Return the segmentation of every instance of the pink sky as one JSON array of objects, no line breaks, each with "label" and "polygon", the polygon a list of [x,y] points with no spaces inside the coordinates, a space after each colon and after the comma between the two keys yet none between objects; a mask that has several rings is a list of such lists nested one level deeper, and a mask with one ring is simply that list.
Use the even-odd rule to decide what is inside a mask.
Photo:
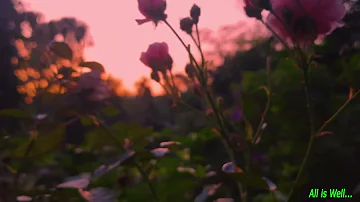
[{"label": "pink sky", "polygon": [[[91,34],[95,42],[95,46],[86,50],[85,55],[87,60],[94,60],[103,64],[109,73],[117,77],[122,79],[126,88],[130,89],[134,89],[133,84],[142,76],[148,76],[150,73],[150,69],[142,64],[139,60],[140,53],[146,50],[149,44],[156,42],[168,42],[170,49],[170,53],[174,60],[174,71],[182,71],[188,60],[186,52],[180,43],[165,25],[161,24],[155,29],[152,23],[147,23],[141,26],[138,26],[135,19],[144,17],[138,12],[136,0],[103,0],[100,2],[96,0],[26,0],[29,4],[30,10],[40,11],[45,17],[46,21],[63,17],[75,17],[85,22],[89,25]],[[179,30],[179,19],[189,15],[189,10],[194,3],[201,7],[202,13],[199,25],[200,28],[208,28],[212,30],[216,30],[223,25],[228,24],[232,24],[244,19],[244,14],[237,0],[168,0],[166,13],[168,14],[168,20],[188,43],[191,42],[188,37]],[[159,85],[152,86],[159,90]],[[118,65],[123,63],[123,67]]]}]

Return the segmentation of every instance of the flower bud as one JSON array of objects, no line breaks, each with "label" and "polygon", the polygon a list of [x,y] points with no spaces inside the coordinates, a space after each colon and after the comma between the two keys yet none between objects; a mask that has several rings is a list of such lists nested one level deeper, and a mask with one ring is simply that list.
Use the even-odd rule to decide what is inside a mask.
[{"label": "flower bud", "polygon": [[138,6],[140,13],[146,18],[142,19],[137,19],[136,22],[140,25],[144,23],[152,21],[157,25],[158,22],[167,18],[167,16],[165,13],[165,12],[167,5],[165,0],[138,0]]},{"label": "flower bud", "polygon": [[189,78],[194,78],[195,68],[192,64],[187,64],[185,68],[185,71]]},{"label": "flower bud", "polygon": [[158,72],[156,71],[152,71],[151,75],[151,79],[157,82],[160,82],[160,78]]},{"label": "flower bud", "polygon": [[201,16],[201,11],[200,7],[199,7],[195,4],[194,4],[191,9],[190,11],[190,15],[193,20],[194,24],[197,24],[199,20],[200,14]]},{"label": "flower bud", "polygon": [[193,33],[192,32],[192,28],[194,24],[193,20],[192,19],[187,17],[188,18],[184,18],[180,20],[180,26],[181,30],[189,34]]},{"label": "flower bud", "polygon": [[164,42],[160,43],[157,42],[150,45],[149,46],[147,51],[141,53],[140,61],[144,64],[149,67],[154,71],[158,71],[165,72],[172,69],[173,61],[170,55],[169,54],[169,49],[168,45]]}]

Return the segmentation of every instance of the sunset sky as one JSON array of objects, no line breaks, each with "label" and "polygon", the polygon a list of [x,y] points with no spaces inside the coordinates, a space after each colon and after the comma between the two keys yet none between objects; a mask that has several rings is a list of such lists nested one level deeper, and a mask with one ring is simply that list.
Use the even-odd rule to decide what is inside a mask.
[{"label": "sunset sky", "polygon": [[[174,60],[174,71],[182,71],[188,60],[186,52],[180,43],[165,25],[161,24],[155,29],[153,23],[148,23],[138,26],[134,19],[144,18],[138,11],[136,0],[104,0],[100,1],[94,0],[26,0],[30,9],[41,12],[47,21],[64,17],[75,17],[80,20],[85,22],[89,25],[91,35],[95,42],[95,46],[86,50],[85,54],[86,60],[94,60],[103,64],[109,73],[117,77],[122,79],[126,88],[130,89],[134,89],[133,83],[143,76],[148,76],[150,73],[150,69],[142,64],[139,60],[140,53],[146,50],[149,44],[156,42],[168,42],[170,49],[170,53]],[[187,36],[180,31],[179,26],[179,19],[189,15],[189,10],[194,3],[201,7],[202,11],[201,19],[199,24],[200,28],[207,28],[215,31],[223,25],[232,24],[245,19],[239,0],[177,0],[168,0],[167,8],[168,20],[176,29],[187,42],[191,42]],[[152,87],[159,88],[156,84]]]}]

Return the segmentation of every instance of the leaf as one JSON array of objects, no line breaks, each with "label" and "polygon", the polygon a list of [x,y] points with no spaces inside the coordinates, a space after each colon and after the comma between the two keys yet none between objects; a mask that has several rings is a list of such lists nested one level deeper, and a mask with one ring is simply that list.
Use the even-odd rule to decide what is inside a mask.
[{"label": "leaf", "polygon": [[217,184],[213,185],[209,185],[205,186],[200,194],[196,196],[195,200],[193,201],[196,202],[203,202],[208,201],[206,200],[210,197],[209,196],[213,195],[215,191],[219,188],[219,185],[215,185]]},{"label": "leaf", "polygon": [[8,117],[19,118],[28,118],[32,117],[30,116],[23,111],[19,109],[4,109],[6,110],[1,110],[0,112],[0,116]]},{"label": "leaf", "polygon": [[16,200],[20,202],[32,201],[32,198],[28,196],[17,196]]},{"label": "leaf", "polygon": [[60,57],[61,57],[65,59],[72,60],[73,56],[73,52],[69,45],[63,42],[60,42],[54,41],[50,43],[49,48],[50,50]]},{"label": "leaf", "polygon": [[115,202],[115,194],[111,190],[104,188],[98,187],[100,188],[95,188],[90,190],[89,198],[88,201],[91,202]]},{"label": "leaf", "polygon": [[352,88],[350,88],[349,93],[348,99],[351,100],[353,98],[354,92],[355,90]]},{"label": "leaf", "polygon": [[228,174],[228,176],[236,180],[242,184],[249,187],[257,189],[261,188],[264,189],[269,189],[269,186],[267,182],[259,176],[248,173],[232,173]]},{"label": "leaf", "polygon": [[161,142],[160,144],[160,147],[164,148],[168,148],[171,151],[176,152],[179,148],[181,145],[181,143],[176,141],[169,141],[165,142]]},{"label": "leaf", "polygon": [[48,117],[48,114],[36,114],[32,117],[38,120],[42,120]]},{"label": "leaf", "polygon": [[120,165],[121,163],[135,155],[135,151],[128,151],[127,153],[123,154],[116,158],[116,161],[114,163],[107,165],[103,165],[98,168],[94,171],[94,176],[95,178],[100,177],[110,171],[114,169]]},{"label": "leaf", "polygon": [[288,201],[288,197],[281,192],[277,190],[276,190],[273,192],[275,197],[277,200],[277,201],[282,202],[286,202]]},{"label": "leaf", "polygon": [[77,179],[79,180],[74,180],[62,183],[57,186],[57,188],[71,188],[82,189],[87,187],[90,181],[87,179]]},{"label": "leaf", "polygon": [[327,135],[331,135],[334,133],[330,131],[324,131],[319,133],[315,136],[318,137],[319,137]]},{"label": "leaf", "polygon": [[66,179],[65,182],[58,185],[57,184],[57,188],[68,188],[83,189],[87,187],[89,185],[90,181],[90,176],[88,174],[84,174],[82,175],[71,177]]},{"label": "leaf", "polygon": [[102,64],[98,63],[99,62],[90,61],[88,62],[84,62],[79,64],[79,66],[84,67],[90,68],[92,70],[98,70],[104,72],[105,72],[105,69]]},{"label": "leaf", "polygon": [[113,117],[119,115],[120,111],[119,109],[113,106],[110,106],[106,107],[101,110],[103,114],[104,113],[106,116],[110,117]]},{"label": "leaf", "polygon": [[[61,126],[60,126],[54,130],[50,133],[42,134],[39,135],[37,139],[33,139],[29,142],[21,144],[12,154],[14,158],[15,157],[22,158],[27,152],[27,157],[32,158],[47,154],[51,151],[57,148],[58,145],[62,142],[65,135],[65,128]],[[28,144],[32,144],[31,146]]]},{"label": "leaf", "polygon": [[225,163],[222,167],[222,171],[226,173],[234,173],[238,172],[242,173],[243,171],[242,169],[235,165],[234,167],[234,164],[231,162],[227,162],[229,163]]},{"label": "leaf", "polygon": [[277,188],[277,187],[273,182],[268,179],[264,177],[261,179],[263,179],[267,182],[269,190],[271,191],[275,191]]},{"label": "leaf", "polygon": [[235,200],[231,198],[219,198],[214,201],[215,202],[234,202]]},{"label": "leaf", "polygon": [[167,148],[178,145],[182,145],[181,144],[180,142],[172,141],[168,141],[166,142],[161,142],[160,145],[162,147],[167,147]]},{"label": "leaf", "polygon": [[166,155],[168,152],[169,154],[169,149],[167,148],[158,148],[151,150],[151,153],[157,157],[162,157]]}]

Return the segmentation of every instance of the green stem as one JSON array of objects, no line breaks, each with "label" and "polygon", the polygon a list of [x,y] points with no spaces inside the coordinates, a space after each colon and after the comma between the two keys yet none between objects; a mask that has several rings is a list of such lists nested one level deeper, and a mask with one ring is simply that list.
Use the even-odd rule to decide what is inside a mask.
[{"label": "green stem", "polygon": [[206,66],[205,65],[205,58],[203,52],[201,48],[201,44],[200,35],[199,33],[198,24],[195,25],[196,29],[196,33],[198,42],[198,46],[201,56],[202,63],[202,67]]},{"label": "green stem", "polygon": [[171,70],[170,69],[170,74],[171,80],[173,87],[173,93],[175,98],[178,99],[179,97],[179,92],[177,88],[175,83],[175,79],[173,74]]},{"label": "green stem", "polygon": [[310,134],[314,134],[314,117],[312,111],[311,100],[310,95],[308,89],[309,85],[308,80],[308,67],[304,67],[306,68],[303,68],[304,85],[304,89],[306,102],[306,106],[309,119]]},{"label": "green stem", "polygon": [[289,200],[290,202],[293,196],[294,189],[297,185],[303,174],[304,170],[309,158],[313,146],[316,133],[314,133],[314,119],[312,113],[310,97],[308,89],[308,66],[305,59],[301,59],[301,67],[303,75],[303,85],[306,103],[306,105],[309,121],[310,133],[310,137],[305,155],[296,178],[294,186],[290,192],[289,196]]},{"label": "green stem", "polygon": [[[204,88],[205,89],[205,93],[208,100],[214,113],[218,123],[220,131],[220,133],[225,142],[225,147],[228,153],[229,157],[231,161],[234,165],[234,166],[238,165],[236,163],[234,152],[235,153],[231,143],[228,137],[222,120],[223,116],[222,115],[217,108],[214,100],[209,90],[206,85],[207,85],[206,77],[205,79],[203,73],[203,68],[198,64],[193,55],[190,51],[187,46],[182,39],[169,23],[165,20],[164,21],[165,23],[171,30],[182,44],[187,51],[189,55],[191,62],[194,62],[199,72],[199,78],[200,82]],[[240,194],[241,196],[243,192],[241,187],[239,183],[238,185],[238,186]]]},{"label": "green stem", "polygon": [[[148,185],[149,188],[153,196],[154,200],[154,201],[158,202],[160,201],[156,191],[150,180],[148,176],[142,169],[138,163],[137,164],[134,158],[133,162],[135,166],[135,167],[140,173],[145,180]],[[110,130],[104,123],[97,119],[96,120],[105,131],[114,141],[119,147],[123,152],[126,152],[126,150],[123,146],[121,142],[114,136]]]},{"label": "green stem", "polygon": [[165,23],[171,30],[179,40],[187,51],[189,52],[190,60],[191,58],[192,62],[194,62],[197,67],[201,67],[199,65],[192,54],[189,51],[187,46],[178,34],[168,22],[167,20],[164,20]]},{"label": "green stem", "polygon": [[261,117],[261,119],[256,131],[253,139],[252,140],[253,145],[257,140],[261,134],[261,129],[265,121],[265,118],[269,110],[271,102],[271,81],[270,77],[271,69],[270,65],[271,65],[270,61],[270,57],[267,57],[266,71],[267,73],[267,88],[269,89],[265,89],[267,96],[267,101],[264,112],[263,113]]}]

